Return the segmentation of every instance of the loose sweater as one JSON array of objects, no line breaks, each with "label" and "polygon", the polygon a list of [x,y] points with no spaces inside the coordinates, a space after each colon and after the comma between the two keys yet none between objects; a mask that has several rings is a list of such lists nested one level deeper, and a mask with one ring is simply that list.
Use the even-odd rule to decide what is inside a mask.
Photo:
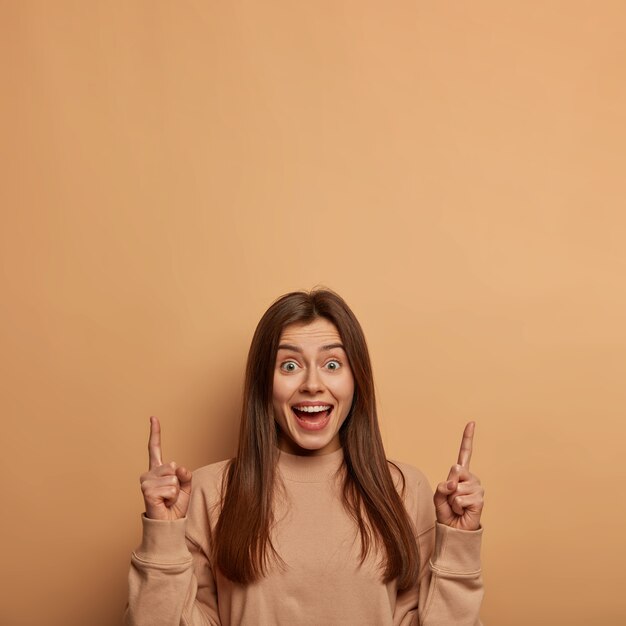
[{"label": "loose sweater", "polygon": [[250,585],[239,585],[225,578],[212,561],[211,536],[219,515],[221,487],[228,461],[204,466],[193,473],[191,499],[186,517],[173,521],[154,520],[142,515],[143,540],[131,557],[128,604],[124,616],[128,626],[480,626],[479,612],[483,594],[480,555],[482,528],[475,531],[457,530],[436,522],[432,491],[424,474],[410,465],[396,462],[405,478],[404,490],[398,470],[390,464],[392,476],[413,524],[419,550],[420,566],[418,579],[407,589],[398,591],[396,581],[382,582],[381,553],[372,550],[362,565],[360,533],[343,505],[339,469],[343,462],[342,448],[329,454],[317,456],[297,456],[280,451],[277,476],[284,488],[275,490],[272,541],[284,565],[273,564],[265,577]]}]

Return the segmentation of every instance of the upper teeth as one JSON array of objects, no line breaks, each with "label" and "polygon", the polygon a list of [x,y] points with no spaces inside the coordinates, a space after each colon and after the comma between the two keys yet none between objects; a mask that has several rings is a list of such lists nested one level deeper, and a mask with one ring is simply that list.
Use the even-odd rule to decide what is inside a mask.
[{"label": "upper teeth", "polygon": [[319,412],[324,411],[330,408],[330,405],[317,405],[315,406],[298,406],[294,407],[301,411],[308,412]]}]

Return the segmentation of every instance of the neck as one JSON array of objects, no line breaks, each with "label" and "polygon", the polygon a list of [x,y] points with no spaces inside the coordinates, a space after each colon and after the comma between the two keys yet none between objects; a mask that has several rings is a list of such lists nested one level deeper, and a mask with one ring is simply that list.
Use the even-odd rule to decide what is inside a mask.
[{"label": "neck", "polygon": [[320,455],[299,455],[279,450],[278,468],[285,479],[300,482],[323,482],[335,475],[342,465],[344,460],[343,447],[329,453]]}]

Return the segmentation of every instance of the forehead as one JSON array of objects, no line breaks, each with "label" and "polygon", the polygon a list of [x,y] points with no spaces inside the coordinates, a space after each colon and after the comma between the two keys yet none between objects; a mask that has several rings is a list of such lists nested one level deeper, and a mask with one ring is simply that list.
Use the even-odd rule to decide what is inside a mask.
[{"label": "forehead", "polygon": [[283,329],[280,338],[280,342],[282,342],[299,345],[309,345],[334,343],[341,342],[341,337],[337,328],[332,322],[325,318],[316,318],[313,322],[305,324],[300,323],[287,325]]}]

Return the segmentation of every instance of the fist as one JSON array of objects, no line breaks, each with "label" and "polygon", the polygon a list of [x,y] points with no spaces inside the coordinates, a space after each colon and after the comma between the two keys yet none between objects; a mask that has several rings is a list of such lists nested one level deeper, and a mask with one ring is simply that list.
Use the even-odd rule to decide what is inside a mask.
[{"label": "fist", "polygon": [[185,517],[188,509],[191,490],[192,473],[183,466],[179,466],[173,461],[166,464],[162,463],[160,422],[156,417],[150,417],[150,432],[148,448],[149,454],[149,470],[140,477],[141,488],[144,500],[146,517],[161,520],[175,520]]}]

